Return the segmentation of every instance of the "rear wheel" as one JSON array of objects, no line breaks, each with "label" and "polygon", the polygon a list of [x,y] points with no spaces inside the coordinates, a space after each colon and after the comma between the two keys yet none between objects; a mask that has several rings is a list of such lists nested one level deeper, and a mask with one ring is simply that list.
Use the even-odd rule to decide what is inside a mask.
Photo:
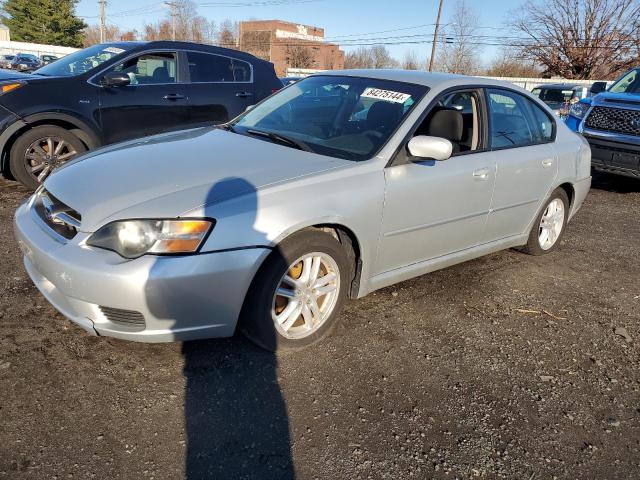
[{"label": "rear wheel", "polygon": [[14,142],[10,154],[10,167],[12,175],[24,185],[34,189],[48,177],[55,168],[65,163],[86,150],[84,144],[74,134],[63,128],[50,125],[42,125],[27,131]]},{"label": "rear wheel", "polygon": [[527,243],[523,250],[532,255],[540,255],[548,253],[557,247],[561,238],[564,233],[568,218],[569,208],[570,204],[567,194],[563,189],[559,188],[552,192],[544,207],[536,219],[533,226]]},{"label": "rear wheel", "polygon": [[331,234],[323,231],[305,230],[291,236],[270,254],[254,280],[243,309],[240,330],[252,341],[262,347],[272,351],[290,350],[304,348],[327,336],[335,325],[347,293],[352,275],[352,267],[344,248]]}]

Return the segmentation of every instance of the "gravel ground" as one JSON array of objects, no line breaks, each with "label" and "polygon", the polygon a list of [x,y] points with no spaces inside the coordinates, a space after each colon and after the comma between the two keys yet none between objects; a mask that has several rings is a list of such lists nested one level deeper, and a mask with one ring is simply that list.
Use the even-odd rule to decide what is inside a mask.
[{"label": "gravel ground", "polygon": [[303,352],[277,356],[259,350],[241,338],[176,344],[146,345],[88,336],[50,307],[26,276],[11,232],[12,213],[28,193],[12,182],[0,181],[0,478],[106,478],[110,479],[165,478],[318,478],[325,479],[390,478],[636,479],[640,477],[640,263],[640,181],[611,176],[598,176],[583,208],[571,224],[560,249],[545,257],[533,257],[507,250],[388,288],[349,304],[333,337]]}]

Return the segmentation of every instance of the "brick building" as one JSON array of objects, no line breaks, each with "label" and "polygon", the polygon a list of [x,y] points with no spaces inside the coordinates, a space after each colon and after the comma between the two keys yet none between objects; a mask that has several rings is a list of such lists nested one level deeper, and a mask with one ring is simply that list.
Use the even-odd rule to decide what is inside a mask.
[{"label": "brick building", "polygon": [[324,29],[277,20],[261,20],[240,22],[239,31],[239,48],[263,59],[271,61],[275,65],[276,73],[280,76],[285,76],[287,68],[315,69],[320,70],[334,70],[344,68],[344,53],[337,45],[324,42]]}]

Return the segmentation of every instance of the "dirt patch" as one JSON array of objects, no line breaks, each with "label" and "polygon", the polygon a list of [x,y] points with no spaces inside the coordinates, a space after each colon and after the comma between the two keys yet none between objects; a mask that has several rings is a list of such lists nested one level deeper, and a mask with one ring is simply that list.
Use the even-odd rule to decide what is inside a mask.
[{"label": "dirt patch", "polygon": [[62,317],[35,290],[24,271],[12,233],[11,215],[29,193],[12,182],[0,181],[0,478],[291,478],[546,478],[637,478],[640,467],[640,264],[640,181],[612,176],[598,176],[581,212],[569,226],[561,248],[551,255],[536,258],[508,250],[396,285],[349,304],[333,337],[303,352],[276,357],[253,347],[241,338],[179,344],[145,345],[89,336]]}]

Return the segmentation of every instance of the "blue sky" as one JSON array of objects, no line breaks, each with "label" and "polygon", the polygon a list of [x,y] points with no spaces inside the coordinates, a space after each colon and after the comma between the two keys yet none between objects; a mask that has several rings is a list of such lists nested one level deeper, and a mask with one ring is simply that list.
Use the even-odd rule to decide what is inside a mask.
[{"label": "blue sky", "polygon": [[[345,41],[370,37],[386,42],[398,42],[394,39],[380,40],[380,37],[407,35],[432,34],[437,12],[437,0],[294,0],[282,5],[229,7],[220,4],[239,3],[264,3],[270,0],[195,0],[199,14],[218,23],[227,18],[235,21],[251,19],[277,19],[323,27],[328,40],[335,38],[336,43],[342,43],[344,50],[350,50]],[[123,28],[141,30],[143,25],[165,17],[168,8],[162,1],[146,0],[107,0],[107,20]],[[499,35],[507,14],[504,0],[467,0],[467,4],[476,11],[483,35]],[[413,50],[424,60],[429,57],[430,43],[387,46],[394,56],[400,59],[406,51]],[[80,0],[77,7],[77,14],[84,17],[88,24],[98,23],[97,16],[99,12],[98,0]],[[455,6],[456,0],[445,0],[442,19],[446,23]],[[483,46],[482,59],[486,63],[499,52],[494,46]],[[522,0],[511,0],[507,9],[515,8]],[[387,32],[378,34],[362,35],[370,32]],[[387,30],[404,29],[395,33]],[[363,39],[363,43],[374,43]],[[215,5],[205,7],[206,3]],[[276,0],[284,3],[288,0]]]}]

